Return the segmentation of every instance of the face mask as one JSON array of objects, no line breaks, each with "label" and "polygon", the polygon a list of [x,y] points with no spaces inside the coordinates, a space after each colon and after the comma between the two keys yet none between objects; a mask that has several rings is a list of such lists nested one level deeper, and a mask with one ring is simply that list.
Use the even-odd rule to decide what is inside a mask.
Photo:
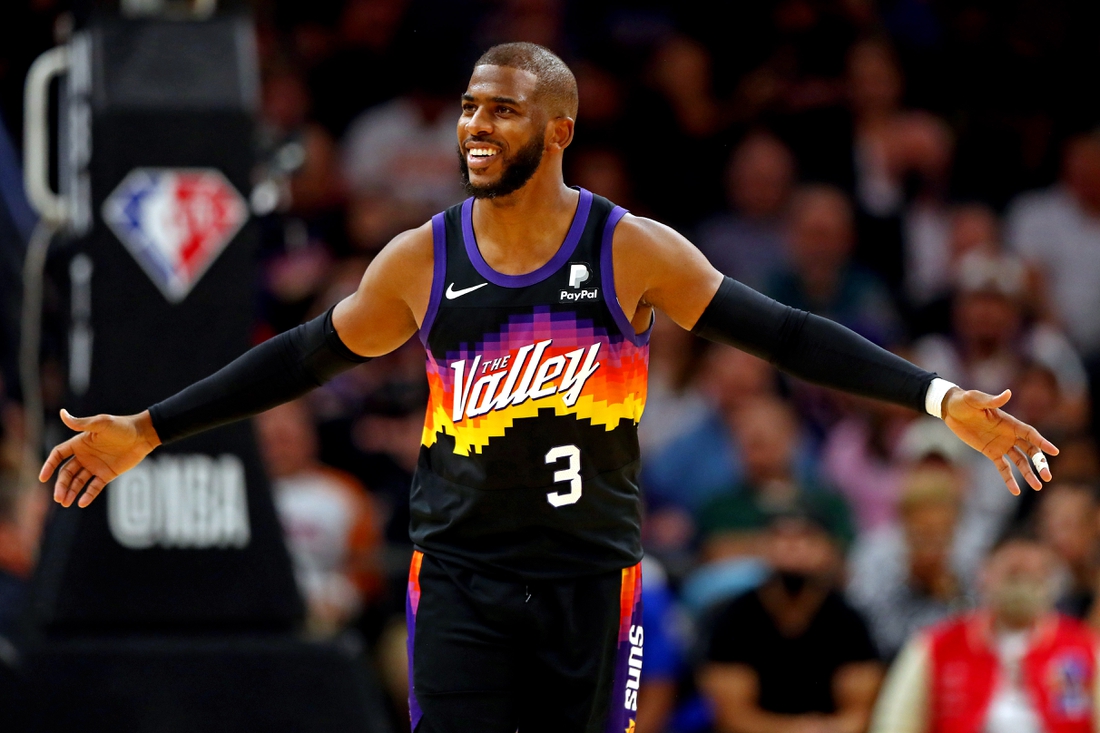
[{"label": "face mask", "polygon": [[1029,623],[1050,609],[1053,604],[1048,582],[1023,579],[1007,579],[992,592],[990,600],[995,611],[1007,622],[1015,624],[1024,624]]},{"label": "face mask", "polygon": [[777,576],[788,595],[793,596],[799,595],[806,586],[810,580],[810,576],[804,573],[789,571],[778,571]]}]

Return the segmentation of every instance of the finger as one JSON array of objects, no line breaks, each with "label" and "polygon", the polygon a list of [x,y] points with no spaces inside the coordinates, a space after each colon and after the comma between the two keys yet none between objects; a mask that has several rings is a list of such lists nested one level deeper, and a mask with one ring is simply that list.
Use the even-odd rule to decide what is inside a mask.
[{"label": "finger", "polygon": [[1052,475],[1044,452],[1028,441],[1018,439],[1015,443],[1015,448],[1029,458],[1031,464],[1043,481],[1048,482],[1052,480]]},{"label": "finger", "polygon": [[67,507],[71,506],[79,494],[82,487],[92,476],[92,472],[86,468],[82,467],[71,479],[66,489],[63,504],[63,506]]},{"label": "finger", "polygon": [[966,399],[969,404],[980,409],[997,409],[1007,404],[1011,397],[1011,390],[1006,389],[1001,393],[997,395],[991,395],[975,390],[968,391],[966,394]]},{"label": "finger", "polygon": [[74,498],[79,495],[81,491],[87,483],[93,476],[92,472],[86,468],[82,468],[75,476],[70,484],[69,490],[69,494]]},{"label": "finger", "polygon": [[39,475],[39,481],[43,483],[49,479],[60,465],[68,458],[73,455],[73,450],[70,439],[53,448],[43,465]]},{"label": "finger", "polygon": [[1027,484],[1034,490],[1039,491],[1042,487],[1042,483],[1039,478],[1035,473],[1029,461],[1028,454],[1018,448],[1014,447],[1009,453],[1009,457],[1017,467]]},{"label": "finger", "polygon": [[1040,434],[1038,430],[1031,426],[1017,420],[1019,427],[1017,434],[1024,440],[1028,441],[1032,446],[1030,453],[1040,450],[1049,455],[1059,455],[1059,449],[1055,445]]},{"label": "finger", "polygon": [[1015,496],[1019,496],[1021,492],[1013,474],[1009,463],[1005,456],[1001,456],[993,461],[1002,477],[1010,493]]},{"label": "finger", "polygon": [[79,431],[86,431],[93,428],[105,417],[101,415],[80,418],[72,415],[62,408],[60,415],[63,423],[72,430]]},{"label": "finger", "polygon": [[55,485],[54,495],[56,500],[67,507],[66,498],[68,496],[70,484],[75,476],[83,467],[78,458],[74,457],[62,466],[59,472]]},{"label": "finger", "polygon": [[104,480],[97,476],[90,480],[84,493],[80,498],[78,503],[79,507],[84,508],[89,506],[104,488],[106,484]]}]

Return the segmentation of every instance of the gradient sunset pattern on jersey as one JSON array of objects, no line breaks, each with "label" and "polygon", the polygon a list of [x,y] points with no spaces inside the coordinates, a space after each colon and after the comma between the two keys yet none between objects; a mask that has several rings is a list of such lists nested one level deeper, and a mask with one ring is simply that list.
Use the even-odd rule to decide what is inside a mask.
[{"label": "gradient sunset pattern on jersey", "polygon": [[553,408],[557,416],[572,415],[612,431],[624,418],[638,423],[645,407],[649,344],[636,345],[629,339],[601,328],[568,312],[552,312],[549,307],[539,306],[531,314],[513,315],[498,333],[485,334],[484,339],[438,359],[428,352],[427,368],[430,396],[421,444],[430,448],[442,432],[455,438],[455,454],[481,453],[493,438],[502,437],[518,418],[536,417],[540,409]]}]

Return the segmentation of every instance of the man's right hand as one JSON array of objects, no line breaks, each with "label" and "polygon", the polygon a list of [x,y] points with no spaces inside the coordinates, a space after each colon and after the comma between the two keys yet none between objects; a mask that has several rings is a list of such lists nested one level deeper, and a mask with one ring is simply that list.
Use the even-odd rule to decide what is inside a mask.
[{"label": "man's right hand", "polygon": [[60,414],[63,422],[79,434],[54,447],[40,471],[39,480],[45,483],[61,465],[54,489],[53,500],[68,508],[84,489],[77,505],[83,508],[88,506],[110,481],[135,466],[160,443],[148,411],[129,416],[97,415],[93,417],[75,418],[63,409]]}]

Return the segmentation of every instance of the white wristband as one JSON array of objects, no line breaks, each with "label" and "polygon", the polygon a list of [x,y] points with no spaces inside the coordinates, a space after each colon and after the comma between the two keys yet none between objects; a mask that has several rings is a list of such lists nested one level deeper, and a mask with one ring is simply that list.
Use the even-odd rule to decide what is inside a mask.
[{"label": "white wristband", "polygon": [[942,419],[942,403],[945,396],[949,390],[957,386],[956,384],[938,377],[932,380],[927,389],[925,397],[925,409],[928,414]]}]

